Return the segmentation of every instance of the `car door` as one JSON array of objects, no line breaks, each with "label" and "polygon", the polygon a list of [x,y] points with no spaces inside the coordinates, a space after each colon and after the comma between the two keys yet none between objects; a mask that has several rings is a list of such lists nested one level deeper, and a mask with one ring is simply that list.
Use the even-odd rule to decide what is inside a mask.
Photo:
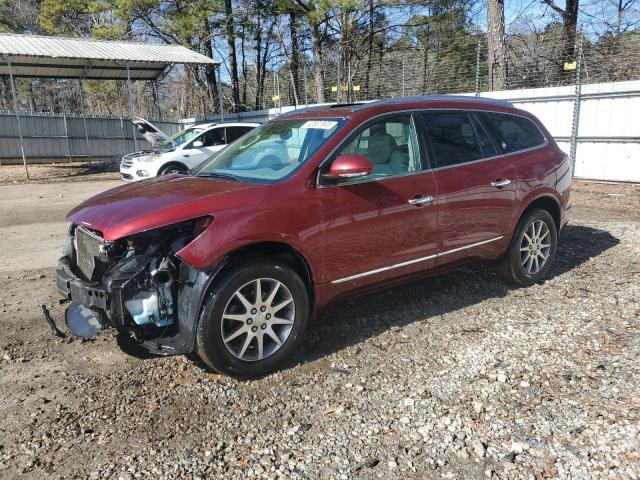
[{"label": "car door", "polygon": [[[437,244],[437,217],[433,202],[435,183],[432,172],[422,169],[422,158],[414,118],[409,114],[385,117],[362,127],[322,166],[318,194],[322,210],[325,253],[325,281],[351,287],[384,281],[390,278],[433,267]],[[328,171],[331,161],[341,154],[357,154],[366,158],[374,165],[372,174],[362,179],[342,181],[336,184],[322,178],[322,173]]]},{"label": "car door", "polygon": [[495,143],[482,124],[473,113],[459,110],[441,111],[424,111],[421,116],[423,130],[430,154],[434,161],[434,175],[437,191],[438,223],[439,240],[437,265],[452,262],[469,256],[492,257],[502,252],[509,239],[509,230],[515,209],[516,190],[515,169],[508,155],[498,155]]},{"label": "car door", "polygon": [[192,139],[182,150],[182,161],[190,168],[195,167],[211,156],[211,155],[225,146],[225,136],[224,127],[209,129]]}]

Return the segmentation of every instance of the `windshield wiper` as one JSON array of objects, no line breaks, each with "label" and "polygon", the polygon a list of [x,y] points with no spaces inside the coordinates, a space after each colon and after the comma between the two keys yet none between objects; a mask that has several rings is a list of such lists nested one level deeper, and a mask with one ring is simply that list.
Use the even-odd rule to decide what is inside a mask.
[{"label": "windshield wiper", "polygon": [[212,178],[218,178],[237,181],[242,182],[243,180],[239,177],[235,175],[230,173],[216,172],[208,172],[204,173],[198,173],[197,176]]}]

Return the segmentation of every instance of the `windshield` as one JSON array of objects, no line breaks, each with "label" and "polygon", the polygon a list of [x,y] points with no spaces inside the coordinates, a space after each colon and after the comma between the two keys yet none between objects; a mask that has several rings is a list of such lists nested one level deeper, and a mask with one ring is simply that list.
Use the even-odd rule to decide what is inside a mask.
[{"label": "windshield", "polygon": [[171,137],[160,145],[160,148],[166,149],[171,148],[178,146],[190,140],[204,130],[204,128],[198,127],[190,127],[185,129]]},{"label": "windshield", "polygon": [[320,119],[316,120],[278,120],[266,123],[248,133],[232,144],[203,163],[194,174],[201,176],[214,176],[234,178],[240,181],[271,183],[279,181],[293,174],[321,146],[333,135],[343,122],[342,119]]}]

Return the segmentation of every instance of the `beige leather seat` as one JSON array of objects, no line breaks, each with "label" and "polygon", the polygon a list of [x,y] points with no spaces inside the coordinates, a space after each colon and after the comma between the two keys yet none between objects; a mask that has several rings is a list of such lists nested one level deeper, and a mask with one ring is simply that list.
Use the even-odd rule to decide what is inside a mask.
[{"label": "beige leather seat", "polygon": [[409,168],[409,155],[407,146],[398,147],[394,137],[386,132],[383,125],[377,125],[373,127],[368,140],[367,158],[373,163],[373,175],[396,175],[408,172]]},{"label": "beige leather seat", "polygon": [[380,124],[372,127],[368,140],[367,157],[373,165],[373,174],[382,174],[387,175],[394,173],[389,163],[392,157],[393,153],[397,146],[394,137],[386,132],[384,125]]}]

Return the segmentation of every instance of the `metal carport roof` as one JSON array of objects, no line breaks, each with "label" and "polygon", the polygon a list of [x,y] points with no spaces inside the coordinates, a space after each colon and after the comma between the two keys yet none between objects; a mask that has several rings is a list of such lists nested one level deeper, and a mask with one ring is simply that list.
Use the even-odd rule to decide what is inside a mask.
[{"label": "metal carport roof", "polygon": [[[212,59],[179,45],[148,44],[120,41],[105,41],[80,38],[54,37],[1,33],[0,38],[0,74],[9,76],[23,162],[27,180],[29,176],[20,121],[14,78],[18,77],[39,78],[62,78],[112,80],[127,80],[130,116],[134,114],[131,92],[131,82],[137,80],[156,80],[175,64],[198,65],[210,65],[219,69],[220,64]],[[88,143],[85,126],[85,138]],[[223,97],[219,94],[220,102]]]},{"label": "metal carport roof", "polygon": [[8,63],[11,63],[11,72],[14,77],[63,78],[139,80],[154,80],[161,76],[170,66],[177,64],[218,66],[219,62],[179,45],[149,44],[121,41],[108,41],[72,38],[11,34],[0,34],[0,75],[8,75],[10,71]]}]

